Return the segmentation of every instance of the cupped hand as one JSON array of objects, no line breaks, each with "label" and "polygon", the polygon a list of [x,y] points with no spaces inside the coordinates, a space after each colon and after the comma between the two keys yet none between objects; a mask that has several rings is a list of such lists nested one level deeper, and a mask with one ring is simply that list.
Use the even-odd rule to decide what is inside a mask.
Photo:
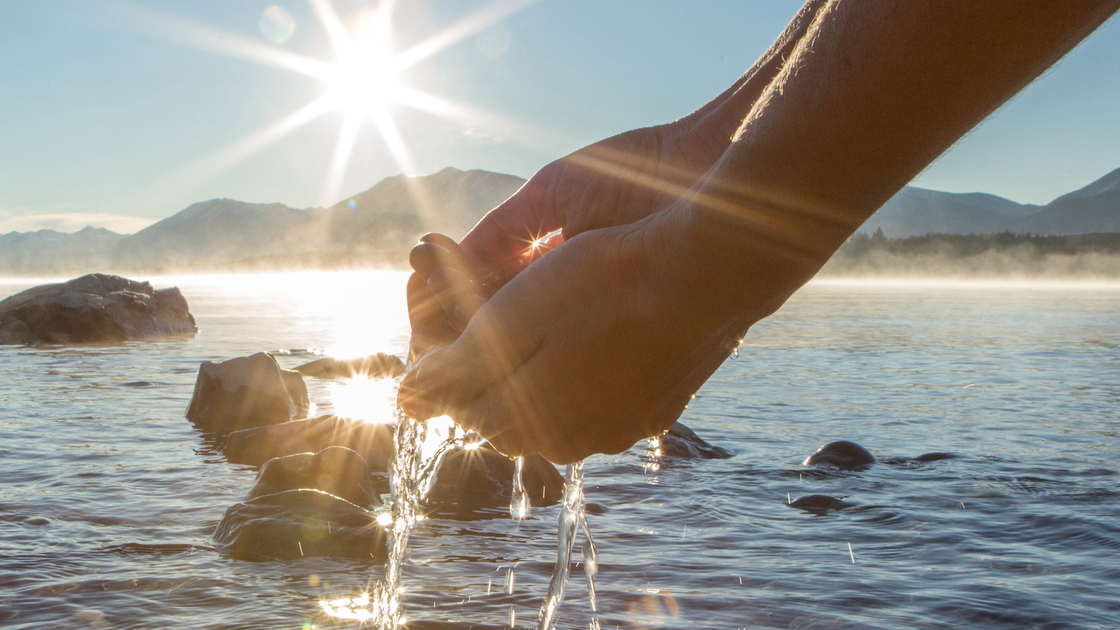
[{"label": "cupped hand", "polygon": [[[742,332],[742,326],[711,310],[704,283],[696,283],[695,268],[680,264],[680,253],[665,233],[673,231],[672,221],[648,222],[587,232],[567,241],[520,273],[492,298],[478,307],[458,337],[445,345],[438,344],[420,360],[401,385],[399,401],[407,414],[420,419],[446,414],[465,427],[479,432],[501,451],[513,455],[539,452],[554,463],[567,463],[597,452],[622,452],[639,439],[663,432],[677,419],[695,391],[727,357]],[[448,289],[448,299],[469,287],[466,283],[459,289]]]}]

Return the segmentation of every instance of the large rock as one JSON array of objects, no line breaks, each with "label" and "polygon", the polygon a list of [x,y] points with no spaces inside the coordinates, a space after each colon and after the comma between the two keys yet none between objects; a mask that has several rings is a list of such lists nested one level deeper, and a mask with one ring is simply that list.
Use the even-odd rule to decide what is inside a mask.
[{"label": "large rock", "polygon": [[255,560],[290,560],[308,556],[345,557],[383,563],[387,555],[385,530],[377,524],[375,514],[343,499],[319,490],[301,489],[266,495],[229,507],[211,538],[214,545],[240,559]]},{"label": "large rock", "polygon": [[281,369],[273,357],[265,352],[224,361],[204,362],[200,367],[193,396],[186,413],[187,418],[205,432],[223,434],[242,429],[284,423],[304,414],[308,406],[308,394],[301,376],[297,373]]},{"label": "large rock", "polygon": [[[495,450],[488,443],[476,448],[456,448],[446,455],[427,502],[441,517],[467,516],[478,509],[508,507],[512,496],[512,486],[515,467],[513,461]],[[532,506],[554,505],[562,498],[564,481],[557,469],[539,454],[525,457],[522,480]]]},{"label": "large rock", "polygon": [[13,295],[0,302],[0,344],[30,344],[34,343],[73,344],[104,343],[192,334],[199,332],[185,300],[177,288],[154,290],[151,284],[105,274],[91,274],[63,283],[38,286]]},{"label": "large rock", "polygon": [[265,463],[258,474],[256,483],[248,495],[249,499],[294,489],[313,489],[323,491],[365,508],[381,504],[380,497],[373,484],[370,470],[363,458],[352,450],[342,447],[329,447],[316,453],[303,453],[274,458]]},{"label": "large rock", "polygon": [[810,466],[829,466],[843,470],[862,470],[876,463],[875,457],[861,445],[850,441],[834,441],[823,446],[804,460],[803,465]]},{"label": "large rock", "polygon": [[372,378],[394,378],[405,374],[405,367],[401,359],[393,355],[382,353],[377,353],[366,357],[344,360],[329,358],[324,358],[298,366],[294,369],[304,376],[328,379],[361,377]]},{"label": "large rock", "polygon": [[271,426],[232,432],[227,437],[223,452],[230,463],[260,466],[272,458],[300,453],[317,452],[332,446],[342,446],[357,452],[373,471],[386,472],[394,452],[394,426],[371,423],[334,416],[322,416],[314,419],[299,420]]}]

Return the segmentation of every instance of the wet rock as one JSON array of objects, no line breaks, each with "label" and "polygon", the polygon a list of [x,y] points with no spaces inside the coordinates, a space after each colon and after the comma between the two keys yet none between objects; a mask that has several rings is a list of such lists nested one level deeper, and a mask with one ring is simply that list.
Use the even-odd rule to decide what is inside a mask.
[{"label": "wet rock", "polygon": [[242,429],[284,423],[306,412],[308,397],[307,391],[300,374],[281,369],[273,357],[265,352],[224,361],[204,362],[200,367],[192,399],[186,413],[187,418],[204,432],[222,434]]},{"label": "wet rock", "polygon": [[[453,516],[458,513],[467,513],[483,508],[497,508],[508,507],[512,496],[512,482],[515,468],[513,460],[495,450],[488,443],[476,448],[456,448],[446,455],[427,502],[442,516]],[[540,455],[533,455],[525,458],[522,480],[532,506],[538,507],[555,504],[562,498],[564,481],[557,469]]]},{"label": "wet rock", "polygon": [[343,499],[319,490],[301,489],[266,495],[228,507],[211,539],[214,545],[240,559],[255,560],[289,560],[312,556],[345,557],[383,563],[386,557],[386,533],[376,522],[375,514]]},{"label": "wet rock", "polygon": [[312,419],[300,420],[264,427],[248,429],[232,432],[227,436],[223,452],[229,463],[262,466],[270,459],[299,453],[318,452],[332,446],[346,447],[360,455],[372,471],[386,472],[394,452],[394,427],[390,425],[369,423],[335,416],[322,416]]},{"label": "wet rock", "polygon": [[194,335],[198,331],[185,299],[177,288],[154,290],[151,284],[105,274],[89,274],[64,283],[38,286],[13,295],[0,302],[0,344],[31,344],[36,343],[69,344],[106,343],[182,335]]},{"label": "wet rock", "polygon": [[814,494],[797,498],[789,503],[789,507],[815,513],[824,513],[830,511],[837,511],[857,506],[856,504],[850,503],[837,498],[825,495]]},{"label": "wet rock", "polygon": [[367,357],[345,360],[330,358],[324,358],[301,365],[294,369],[304,376],[327,379],[363,377],[370,378],[394,378],[405,374],[405,367],[401,359],[393,355],[378,353]]},{"label": "wet rock", "polygon": [[868,467],[876,462],[875,457],[863,447],[853,442],[847,441],[836,441],[824,445],[804,461],[802,465],[811,466],[829,465],[844,470],[858,470]]},{"label": "wet rock", "polygon": [[381,501],[372,481],[370,470],[363,458],[352,450],[342,447],[330,447],[315,453],[303,453],[274,458],[266,462],[259,472],[256,483],[250,491],[249,499],[294,489],[313,489],[323,491],[365,508],[381,505]]},{"label": "wet rock", "polygon": [[731,457],[731,453],[725,449],[709,444],[689,428],[677,421],[663,434],[658,437],[658,448],[662,457],[670,457],[686,459],[723,459]]},{"label": "wet rock", "polygon": [[916,456],[915,461],[924,463],[938,461],[948,459],[954,459],[958,457],[956,454],[945,452],[932,452]]}]

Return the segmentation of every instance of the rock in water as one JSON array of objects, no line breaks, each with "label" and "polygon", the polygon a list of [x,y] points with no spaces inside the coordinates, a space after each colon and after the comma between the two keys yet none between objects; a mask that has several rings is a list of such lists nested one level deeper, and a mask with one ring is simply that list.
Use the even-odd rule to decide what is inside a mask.
[{"label": "rock in water", "polygon": [[[515,468],[513,461],[486,443],[476,448],[457,448],[446,455],[427,503],[442,517],[469,517],[472,512],[482,508],[508,508],[512,495],[512,480]],[[564,481],[557,469],[539,454],[525,457],[522,480],[531,504],[537,507],[555,504],[562,498]]]},{"label": "rock in water", "polygon": [[259,472],[256,483],[250,491],[249,499],[294,489],[313,489],[323,491],[365,508],[382,504],[373,484],[369,467],[361,456],[346,447],[329,447],[316,453],[303,453],[274,458],[265,463]]},{"label": "rock in water", "polygon": [[38,286],[13,295],[0,302],[0,344],[31,344],[36,343],[69,344],[104,343],[182,335],[194,335],[198,331],[185,299],[177,288],[154,290],[151,284],[105,274],[90,274],[64,283]]},{"label": "rock in water", "polygon": [[835,441],[822,446],[818,451],[806,458],[802,465],[829,465],[844,470],[858,470],[876,463],[875,457],[863,447],[853,442],[847,441]]},{"label": "rock in water", "polygon": [[186,413],[187,418],[204,432],[222,434],[241,429],[285,423],[306,412],[308,395],[301,376],[297,373],[281,369],[273,357],[266,353],[258,353],[248,357],[241,357],[221,362],[213,361],[203,363],[200,367],[193,396]]},{"label": "rock in water", "polygon": [[689,428],[677,421],[664,433],[658,437],[658,446],[661,456],[688,459],[723,459],[731,457],[731,453],[725,449],[709,444]]},{"label": "rock in water", "polygon": [[255,560],[290,560],[308,556],[345,557],[383,563],[387,555],[385,530],[377,524],[375,514],[341,498],[318,490],[300,489],[261,496],[246,502],[236,504],[227,509],[212,537],[213,544],[240,559]]},{"label": "rock in water", "polygon": [[372,471],[386,472],[394,452],[394,426],[385,424],[377,424],[331,416],[322,416],[314,419],[293,421],[266,427],[236,431],[228,435],[223,451],[229,463],[261,466],[273,458],[300,453],[317,452],[332,446],[342,446],[357,452],[365,461]]},{"label": "rock in water", "polygon": [[345,360],[330,358],[324,358],[295,367],[296,371],[305,376],[328,379],[343,378],[352,378],[359,376],[370,378],[394,378],[405,374],[405,367],[401,359],[393,355],[378,353],[367,357]]},{"label": "rock in water", "polygon": [[800,497],[789,502],[789,507],[817,514],[823,514],[829,511],[837,511],[853,507],[856,505],[837,498],[825,495],[814,494]]}]

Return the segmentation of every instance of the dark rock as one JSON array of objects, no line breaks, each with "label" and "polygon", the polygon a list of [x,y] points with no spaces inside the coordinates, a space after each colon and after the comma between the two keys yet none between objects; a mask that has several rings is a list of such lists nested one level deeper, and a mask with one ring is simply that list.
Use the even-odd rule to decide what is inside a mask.
[{"label": "dark rock", "polygon": [[723,459],[731,457],[731,453],[725,449],[709,444],[689,428],[677,421],[664,433],[658,437],[658,448],[662,457],[669,457],[687,459]]},{"label": "dark rock", "polygon": [[70,344],[104,343],[192,334],[199,332],[185,300],[177,287],[155,291],[149,282],[140,282],[106,274],[91,274],[63,283],[38,286],[13,295],[0,302],[0,344],[24,344],[37,343]]},{"label": "dark rock", "polygon": [[815,513],[823,513],[829,511],[836,511],[848,508],[855,507],[855,504],[847,502],[837,498],[825,495],[814,494],[800,497],[792,501],[788,504],[790,507]]},{"label": "dark rock", "polygon": [[222,434],[242,429],[285,423],[300,415],[307,406],[307,391],[299,374],[281,369],[273,357],[266,353],[258,353],[248,357],[241,357],[221,362],[213,361],[203,363],[200,367],[193,396],[186,413],[187,418],[204,432]]},{"label": "dark rock", "polygon": [[351,449],[360,455],[373,472],[386,472],[393,457],[395,428],[391,425],[371,423],[334,416],[322,416],[313,419],[299,420],[271,426],[232,432],[227,437],[223,452],[229,463],[262,466],[270,459],[299,453],[318,452],[332,446],[341,446]]},{"label": "dark rock", "polygon": [[807,465],[829,465],[844,470],[858,470],[876,463],[875,457],[863,447],[853,442],[847,441],[835,441],[823,446],[816,452],[808,457],[802,464]]},{"label": "dark rock", "polygon": [[294,369],[304,376],[327,379],[363,377],[370,378],[394,378],[405,374],[405,367],[401,359],[393,355],[378,353],[367,357],[344,360],[329,358],[324,358],[301,365]]},{"label": "dark rock", "polygon": [[212,537],[213,545],[241,559],[254,560],[290,560],[308,556],[344,557],[384,563],[387,554],[385,530],[377,524],[375,514],[341,498],[318,490],[300,489],[261,496],[252,500],[236,504],[227,509]]},{"label": "dark rock", "polygon": [[920,455],[915,458],[915,461],[924,463],[957,458],[958,456],[952,453],[944,452],[933,452]]},{"label": "dark rock", "polygon": [[259,472],[256,483],[248,494],[249,499],[294,489],[315,489],[334,495],[365,508],[380,505],[381,501],[372,481],[370,470],[363,458],[352,450],[342,447],[330,447],[315,453],[303,453],[274,458],[266,462]]},{"label": "dark rock", "polygon": [[[482,508],[508,506],[512,497],[512,487],[515,468],[513,460],[495,450],[485,442],[480,448],[456,448],[446,455],[427,502],[442,515],[458,512],[468,512]],[[540,507],[554,504],[562,498],[564,481],[557,469],[540,455],[533,455],[525,458],[522,480],[532,506]]]}]

